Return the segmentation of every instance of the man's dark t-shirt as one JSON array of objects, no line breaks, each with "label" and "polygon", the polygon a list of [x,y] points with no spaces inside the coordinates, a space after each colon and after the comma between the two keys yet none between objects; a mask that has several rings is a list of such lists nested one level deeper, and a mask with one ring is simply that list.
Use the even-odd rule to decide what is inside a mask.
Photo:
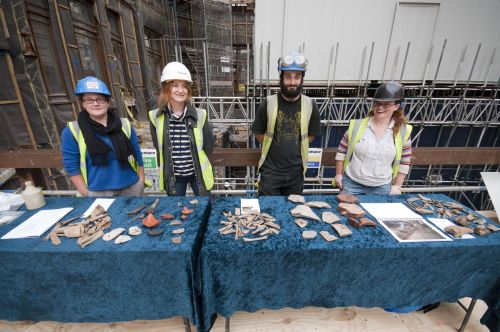
[{"label": "man's dark t-shirt", "polygon": [[[302,161],[300,149],[300,140],[301,96],[297,101],[291,102],[285,101],[279,93],[278,95],[278,109],[273,139],[269,152],[264,163],[261,168],[261,171],[268,171],[272,173],[281,173],[295,170],[302,169]],[[258,107],[252,127],[252,131],[257,134],[265,134],[267,127],[267,100],[264,100]],[[321,136],[321,131],[319,113],[316,103],[313,101],[313,109],[309,123],[308,136]]]}]

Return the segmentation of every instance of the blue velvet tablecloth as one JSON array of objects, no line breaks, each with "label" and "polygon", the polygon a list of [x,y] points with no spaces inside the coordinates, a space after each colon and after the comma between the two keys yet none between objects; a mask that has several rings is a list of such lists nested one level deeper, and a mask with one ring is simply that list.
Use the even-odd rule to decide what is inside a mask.
[{"label": "blue velvet tablecloth", "polygon": [[[469,240],[457,240],[445,242],[400,243],[379,224],[376,228],[352,229],[352,236],[328,243],[319,235],[319,231],[326,230],[337,235],[330,225],[312,221],[302,230],[296,225],[290,211],[296,205],[283,197],[259,197],[261,211],[273,215],[281,227],[281,233],[265,241],[251,242],[234,241],[234,235],[219,236],[220,220],[226,220],[222,213],[240,206],[240,198],[218,198],[213,205],[200,255],[200,281],[197,285],[201,294],[198,309],[198,331],[209,331],[216,313],[227,317],[238,311],[254,312],[260,309],[300,308],[308,306],[333,307],[359,306],[364,307],[397,307],[423,305],[440,301],[454,301],[465,296],[498,301],[500,286],[500,232]],[[360,196],[361,202],[398,202],[405,197],[383,196]],[[306,201],[317,200],[328,202],[336,214],[337,204],[335,196],[306,196]],[[318,238],[311,240],[303,240],[300,233],[304,230],[318,230]],[[426,195],[434,198],[452,201],[444,195]],[[313,209],[318,215],[327,210]],[[346,223],[346,218],[342,217],[341,223]]]},{"label": "blue velvet tablecloth", "polygon": [[[0,240],[0,319],[13,320],[53,320],[63,322],[106,322],[141,319],[161,319],[181,315],[194,322],[193,278],[194,266],[209,213],[209,199],[198,197],[199,205],[188,204],[192,198],[178,197],[161,197],[155,215],[158,219],[161,213],[171,212],[179,220],[181,208],[177,202],[194,208],[194,212],[183,225],[182,244],[171,244],[172,230],[181,226],[168,226],[169,221],[162,222],[158,228],[165,228],[165,232],[158,236],[149,236],[145,227],[142,234],[119,246],[112,241],[106,242],[101,238],[83,249],[78,246],[75,239],[62,238],[61,246],[53,246],[50,241],[44,241],[40,238]],[[151,204],[155,198],[121,198],[116,199],[108,211],[112,219],[112,226],[104,232],[120,227],[128,228],[133,225],[142,225],[139,221],[128,225],[129,218],[126,213],[143,203]],[[75,208],[64,219],[82,214],[95,199],[89,198],[47,198],[47,205],[41,209],[68,207]],[[27,212],[9,225],[0,228],[0,237],[28,218],[38,210]]]}]

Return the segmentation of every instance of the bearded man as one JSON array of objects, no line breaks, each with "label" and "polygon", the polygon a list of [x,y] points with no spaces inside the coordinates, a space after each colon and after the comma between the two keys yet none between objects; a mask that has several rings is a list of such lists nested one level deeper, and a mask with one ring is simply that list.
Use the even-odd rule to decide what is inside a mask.
[{"label": "bearded man", "polygon": [[258,107],[252,127],[257,140],[261,143],[261,155],[258,168],[259,177],[258,186],[259,195],[278,196],[287,196],[291,194],[302,194],[304,183],[304,177],[307,167],[307,162],[309,143],[313,141],[315,137],[321,135],[320,119],[317,104],[310,98],[301,94],[303,81],[307,66],[307,60],[304,55],[297,52],[291,51],[288,55],[281,57],[278,61],[278,70],[280,74],[280,93],[267,97]]}]

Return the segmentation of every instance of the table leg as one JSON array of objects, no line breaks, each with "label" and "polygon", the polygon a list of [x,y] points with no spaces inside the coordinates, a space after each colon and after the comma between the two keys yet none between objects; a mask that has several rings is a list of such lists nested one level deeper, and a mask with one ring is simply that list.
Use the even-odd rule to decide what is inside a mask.
[{"label": "table leg", "polygon": [[458,331],[461,332],[463,332],[466,326],[471,315],[477,300],[478,299],[472,299],[467,309],[465,309],[465,307],[459,300],[458,302],[461,307],[465,310],[466,310],[466,314]]},{"label": "table leg", "polygon": [[225,320],[225,332],[230,332],[230,317],[226,317]]},{"label": "table leg", "polygon": [[183,320],[185,332],[191,332],[191,327],[189,319],[188,319],[184,317],[183,316]]}]

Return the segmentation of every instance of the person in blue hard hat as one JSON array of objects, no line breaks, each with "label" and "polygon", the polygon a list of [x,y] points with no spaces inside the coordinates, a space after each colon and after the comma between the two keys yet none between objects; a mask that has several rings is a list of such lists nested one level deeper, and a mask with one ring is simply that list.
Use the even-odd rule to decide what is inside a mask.
[{"label": "person in blue hard hat", "polygon": [[336,175],[332,185],[341,189],[342,193],[357,194],[387,194],[396,195],[401,194],[401,187],[409,171],[412,149],[412,143],[410,135],[413,127],[407,123],[402,105],[404,100],[404,89],[402,85],[396,82],[387,82],[378,87],[375,93],[371,110],[365,119],[351,120],[348,129],[341,140],[336,157]]},{"label": "person in blue hard hat", "polygon": [[309,143],[313,141],[314,137],[321,135],[320,118],[316,103],[310,98],[301,93],[308,62],[304,55],[291,50],[286,56],[278,58],[278,67],[280,82],[280,93],[267,97],[259,106],[256,112],[255,119],[252,125],[252,130],[261,145],[261,155],[258,166],[259,179],[257,184],[259,195],[270,195],[275,196],[295,194],[302,194],[307,163]]},{"label": "person in blue hard hat", "polygon": [[137,136],[134,129],[128,119],[121,118],[113,111],[109,110],[110,99],[112,95],[105,83],[95,77],[88,76],[77,82],[75,93],[79,98],[83,110],[79,112],[77,121],[69,122],[62,132],[62,149],[64,169],[81,196],[141,196],[144,190],[144,174],[143,161]]}]

